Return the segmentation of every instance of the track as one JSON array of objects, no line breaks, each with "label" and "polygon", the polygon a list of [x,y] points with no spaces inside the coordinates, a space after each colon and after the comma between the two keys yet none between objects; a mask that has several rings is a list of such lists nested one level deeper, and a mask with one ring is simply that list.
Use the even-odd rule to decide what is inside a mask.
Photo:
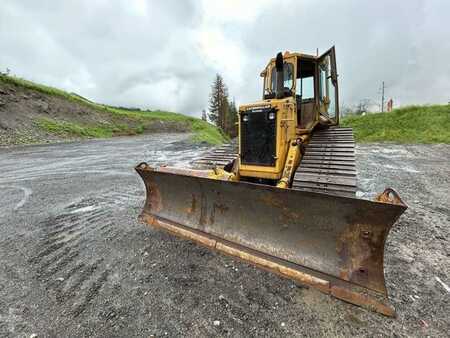
[{"label": "track", "polygon": [[350,197],[354,197],[356,192],[356,177],[354,144],[353,132],[351,128],[331,128],[326,130],[315,132],[310,142],[306,148],[305,153],[295,174],[293,184],[293,188],[299,190],[310,191]]},{"label": "track", "polygon": [[[351,128],[332,128],[315,132],[310,142],[307,146],[301,163],[295,174],[293,184],[293,189],[300,190],[318,192],[351,197],[355,196],[356,190],[356,176],[353,132]],[[194,166],[200,168],[211,168],[215,166],[223,167],[234,159],[238,157],[237,150],[237,144],[235,140],[233,143],[227,144],[213,149],[205,154],[201,157],[192,161]]]},{"label": "track", "polygon": [[238,148],[236,140],[233,140],[231,143],[222,145],[211,150],[203,154],[192,162],[193,165],[198,168],[207,169],[211,168],[215,166],[223,167],[224,166],[238,157]]}]

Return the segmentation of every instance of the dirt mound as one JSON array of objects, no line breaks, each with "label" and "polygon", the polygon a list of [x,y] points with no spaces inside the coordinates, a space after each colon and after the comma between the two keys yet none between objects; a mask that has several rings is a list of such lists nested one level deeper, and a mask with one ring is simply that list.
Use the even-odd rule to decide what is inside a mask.
[{"label": "dirt mound", "polygon": [[190,126],[180,121],[163,121],[159,120],[147,121],[144,125],[141,120],[125,114],[115,114],[105,107],[96,109],[87,104],[55,95],[46,94],[39,91],[0,81],[0,145],[5,145],[54,142],[72,140],[89,137],[97,137],[103,133],[107,136],[131,135],[143,133],[166,132],[185,132],[190,131]]}]

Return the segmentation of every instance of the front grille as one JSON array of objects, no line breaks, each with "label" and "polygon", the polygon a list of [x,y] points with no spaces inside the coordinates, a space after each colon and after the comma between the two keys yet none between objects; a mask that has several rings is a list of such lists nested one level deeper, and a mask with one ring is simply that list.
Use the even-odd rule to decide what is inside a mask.
[{"label": "front grille", "polygon": [[[272,108],[255,108],[241,113],[240,116],[240,130],[241,163],[247,165],[255,165],[274,166],[275,164],[276,150],[276,110]],[[269,118],[270,113],[275,115],[274,119]]]}]

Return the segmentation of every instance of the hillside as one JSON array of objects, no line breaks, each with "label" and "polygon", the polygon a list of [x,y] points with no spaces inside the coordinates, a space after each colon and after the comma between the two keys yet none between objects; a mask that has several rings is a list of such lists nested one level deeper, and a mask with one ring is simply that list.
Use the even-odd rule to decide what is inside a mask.
[{"label": "hillside", "polygon": [[450,105],[431,105],[427,106],[412,106],[396,109],[391,112],[385,113],[378,113],[368,114],[364,116],[356,116],[346,117],[342,119],[341,124],[343,126],[353,127],[355,136],[357,142],[383,142],[406,143],[450,143]]},{"label": "hillside", "polygon": [[95,103],[73,93],[69,93],[62,90],[38,84],[19,78],[0,74],[0,145],[41,143],[88,138],[104,138],[108,137],[149,133],[188,132],[193,134],[192,142],[204,142],[212,144],[218,144],[224,142],[226,138],[213,126],[199,119],[171,112],[159,111],[144,111],[104,105]]}]

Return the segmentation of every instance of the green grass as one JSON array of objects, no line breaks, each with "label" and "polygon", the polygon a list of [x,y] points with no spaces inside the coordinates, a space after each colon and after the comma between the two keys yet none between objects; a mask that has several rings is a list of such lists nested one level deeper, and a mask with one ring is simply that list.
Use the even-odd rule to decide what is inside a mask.
[{"label": "green grass", "polygon": [[116,124],[112,125],[110,124],[82,125],[77,123],[62,121],[58,121],[46,118],[39,118],[34,121],[40,128],[48,132],[56,135],[65,136],[90,137],[95,138],[108,138],[118,134],[127,135],[138,134],[144,132],[138,127],[135,129],[123,124]]},{"label": "green grass", "polygon": [[202,120],[178,113],[156,110],[157,111],[137,110],[116,107],[95,103],[75,93],[69,93],[60,89],[47,86],[13,76],[0,73],[0,82],[7,83],[37,91],[47,95],[55,96],[81,104],[106,114],[109,114],[122,121],[121,123],[109,124],[82,125],[77,123],[58,121],[45,118],[40,118],[35,121],[38,126],[48,132],[64,136],[68,135],[82,137],[91,137],[100,138],[111,137],[115,135],[130,135],[143,133],[148,126],[155,122],[160,121],[169,123],[178,131],[193,132],[192,142],[205,142],[211,144],[219,144],[229,140],[216,127]]},{"label": "green grass", "polygon": [[194,132],[193,141],[197,143],[201,142],[205,142],[205,143],[217,145],[229,140],[228,137],[221,133],[219,129],[204,121],[197,119],[192,118],[190,119],[192,131]]},{"label": "green grass", "polygon": [[[117,135],[131,135],[142,134],[145,129],[145,125],[141,124],[134,127],[131,127],[125,124],[106,124],[84,125],[77,123],[62,121],[58,121],[47,118],[36,118],[35,123],[42,129],[53,134],[63,136],[89,137],[94,138],[108,138]],[[191,129],[189,130],[193,132],[192,141],[195,143],[206,143],[216,145],[228,140],[226,136],[222,135],[218,129],[206,122],[193,118],[187,118]]]},{"label": "green grass", "polygon": [[426,106],[410,106],[396,109],[391,112],[385,113],[374,113],[363,116],[354,116],[346,117],[341,120],[341,125],[353,128],[356,141],[361,142],[382,142],[405,143],[450,143],[450,105],[430,105]]},{"label": "green grass", "polygon": [[71,94],[63,90],[48,86],[40,84],[14,76],[4,74],[0,74],[0,81],[22,87],[37,91],[48,95],[57,96],[65,98],[69,100],[75,101],[90,105],[96,105],[78,95]]}]

